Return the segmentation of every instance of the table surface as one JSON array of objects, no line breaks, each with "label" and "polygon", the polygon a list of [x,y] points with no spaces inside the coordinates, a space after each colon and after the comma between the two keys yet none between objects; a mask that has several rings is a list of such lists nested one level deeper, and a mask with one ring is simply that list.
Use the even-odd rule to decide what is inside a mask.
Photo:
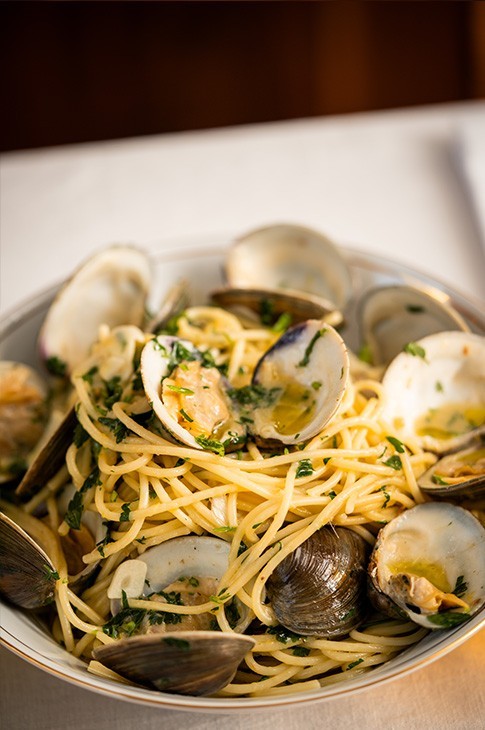
[{"label": "table surface", "polygon": [[[485,148],[477,144],[477,129],[485,130],[485,103],[472,103],[285,122],[10,153],[2,156],[0,172],[0,311],[12,311],[24,298],[66,277],[77,263],[108,243],[127,241],[158,249],[187,241],[197,245],[277,221],[297,222],[323,230],[336,241],[418,268],[469,296],[485,302],[484,208],[485,202]],[[291,710],[232,715],[233,727],[272,728],[322,727],[399,728],[482,728],[485,714],[485,631],[481,631],[442,659],[385,685],[345,698]],[[38,670],[1,648],[0,709],[4,727],[9,728],[137,729],[192,727],[198,730],[224,728],[229,717],[158,710],[133,705],[86,692]]]}]

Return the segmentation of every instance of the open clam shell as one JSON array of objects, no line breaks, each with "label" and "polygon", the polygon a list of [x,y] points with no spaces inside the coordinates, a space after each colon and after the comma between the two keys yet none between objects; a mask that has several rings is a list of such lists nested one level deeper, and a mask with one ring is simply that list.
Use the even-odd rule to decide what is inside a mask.
[{"label": "open clam shell", "polygon": [[346,528],[324,527],[314,534],[279,564],[267,584],[268,592],[275,615],[281,624],[297,634],[333,638],[345,635],[363,621],[367,610],[365,597],[368,548],[363,538]]},{"label": "open clam shell", "polygon": [[93,657],[109,668],[126,678],[139,684],[162,691],[195,696],[204,696],[213,694],[221,689],[231,681],[244,657],[256,643],[252,638],[238,634],[231,634],[209,631],[181,632],[159,635],[149,635],[127,638],[99,647],[93,651]]},{"label": "open clam shell", "polygon": [[141,374],[146,395],[161,424],[167,438],[177,443],[183,443],[198,449],[209,447],[211,443],[218,443],[226,449],[236,448],[245,440],[246,430],[240,423],[235,408],[228,395],[228,385],[215,366],[204,363],[203,354],[198,351],[191,342],[168,336],[160,336],[149,341],[143,349],[141,356]]},{"label": "open clam shell", "polygon": [[485,431],[485,337],[467,332],[440,332],[410,344],[390,364],[382,381],[386,396],[383,417],[389,421],[403,440],[409,439],[415,441],[424,448],[438,453],[446,453],[462,448]]},{"label": "open clam shell", "polygon": [[231,287],[252,288],[289,289],[316,295],[332,302],[336,308],[342,310],[350,298],[352,289],[350,269],[344,257],[331,240],[318,231],[298,225],[290,224],[275,224],[250,231],[236,240],[227,255],[225,268],[228,281]]},{"label": "open clam shell", "polygon": [[318,296],[288,289],[252,288],[225,287],[211,292],[211,298],[217,304],[227,309],[243,313],[249,311],[259,316],[261,320],[270,319],[263,324],[275,324],[280,316],[285,315],[289,316],[291,325],[310,319],[323,319],[333,326],[339,326],[343,320],[342,314],[330,301]]},{"label": "open clam shell", "polygon": [[435,498],[458,500],[463,499],[470,499],[474,500],[485,497],[485,439],[481,438],[469,448],[448,454],[437,461],[434,465],[418,478],[418,486],[425,492]]},{"label": "open clam shell", "polygon": [[18,525],[4,513],[0,511],[0,593],[7,597],[11,602],[25,609],[37,609],[53,601],[55,591],[56,571],[49,557],[39,545]]},{"label": "open clam shell", "polygon": [[454,330],[469,331],[469,328],[462,316],[453,308],[444,293],[434,290],[424,290],[412,286],[397,284],[370,289],[359,302],[359,312],[362,336],[365,346],[369,348],[373,365],[387,364],[402,351],[405,345],[410,342],[415,342],[426,336],[437,332]]},{"label": "open clam shell", "polygon": [[[458,506],[443,502],[432,502],[418,505],[394,519],[380,531],[369,564],[369,577],[374,590],[388,599],[404,614],[420,625],[433,629],[449,628],[467,620],[485,605],[485,530],[478,520],[468,511]],[[382,610],[384,603],[377,603],[378,607]],[[368,594],[373,598],[373,591]]]},{"label": "open clam shell", "polygon": [[289,328],[285,333],[262,357],[255,368],[252,384],[254,389],[259,389],[261,394],[251,411],[250,431],[261,444],[277,442],[285,444],[301,443],[315,436],[335,413],[341,403],[348,379],[349,361],[346,347],[338,332],[322,320],[309,320]]},{"label": "open clam shell", "polygon": [[39,349],[48,369],[55,375],[67,375],[88,356],[92,344],[97,340],[99,327],[103,324],[112,327],[130,324],[141,326],[144,318],[146,300],[151,280],[149,261],[145,253],[133,246],[119,245],[102,250],[83,264],[59,292],[49,310],[39,335]]}]

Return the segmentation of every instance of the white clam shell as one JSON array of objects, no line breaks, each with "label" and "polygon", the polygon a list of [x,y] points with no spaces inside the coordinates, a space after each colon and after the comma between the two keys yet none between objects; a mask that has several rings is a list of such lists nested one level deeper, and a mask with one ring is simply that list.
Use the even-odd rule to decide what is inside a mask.
[{"label": "white clam shell", "polygon": [[416,343],[424,352],[424,356],[402,352],[391,362],[383,378],[383,384],[386,395],[383,418],[390,423],[400,438],[414,440],[425,449],[441,453],[459,448],[484,429],[482,425],[466,433],[447,436],[443,438],[430,434],[417,434],[417,421],[428,414],[454,406],[458,408],[471,406],[485,413],[485,338],[476,334],[454,331],[434,334],[420,340]]},{"label": "white clam shell", "polygon": [[331,301],[337,308],[342,309],[350,298],[352,289],[350,269],[342,254],[332,241],[320,232],[303,226],[292,224],[275,224],[251,231],[237,239],[228,254],[226,261],[226,274],[231,287],[256,288],[291,289],[317,295]]},{"label": "white clam shell", "polygon": [[452,592],[459,583],[464,587],[462,598],[469,606],[469,615],[476,613],[485,603],[485,529],[471,513],[460,507],[443,502],[432,502],[418,505],[397,517],[381,530],[370,563],[371,578],[380,591],[391,598],[413,621],[428,628],[441,628],[444,624],[433,618],[433,611],[415,606],[413,596],[402,589],[403,583],[393,583],[393,577],[403,573],[421,575],[428,578],[435,586],[437,578],[447,583],[447,592]]},{"label": "white clam shell", "polygon": [[39,346],[43,357],[48,364],[50,358],[56,358],[65,365],[68,373],[87,356],[93,343],[97,340],[99,327],[104,324],[110,327],[125,324],[141,326],[144,317],[145,303],[151,280],[149,260],[145,253],[133,246],[119,245],[104,249],[84,263],[60,291],[49,310],[39,336]]},{"label": "white clam shell", "polygon": [[[253,423],[250,430],[262,441],[278,441],[284,444],[301,443],[311,438],[321,431],[337,410],[342,400],[348,380],[349,360],[345,344],[338,332],[322,320],[309,320],[290,328],[261,359],[256,368],[252,382],[262,386],[270,392],[273,388],[283,391],[269,407],[256,407],[252,413]],[[306,408],[310,409],[308,418],[304,412]],[[293,413],[298,415],[292,422]]]}]

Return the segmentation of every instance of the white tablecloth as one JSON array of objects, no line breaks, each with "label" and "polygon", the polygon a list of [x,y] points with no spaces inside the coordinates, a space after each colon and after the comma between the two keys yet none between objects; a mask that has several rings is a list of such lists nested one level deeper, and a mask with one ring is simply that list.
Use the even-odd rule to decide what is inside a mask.
[{"label": "white tablecloth", "polygon": [[[172,246],[181,240],[202,241],[269,222],[292,221],[319,228],[337,241],[420,268],[469,295],[485,301],[484,213],[485,209],[485,103],[471,103],[178,134],[6,154],[1,161],[0,309],[9,310],[30,294],[60,280],[93,251],[111,242],[130,241],[143,245]],[[225,726],[295,730],[302,727],[379,728],[482,728],[485,711],[485,632],[481,632],[449,655],[412,674],[350,698],[293,710],[230,717],[177,713],[130,705],[87,693],[41,672],[1,649],[0,708],[3,728],[88,728],[121,730],[186,727],[216,730]]]}]

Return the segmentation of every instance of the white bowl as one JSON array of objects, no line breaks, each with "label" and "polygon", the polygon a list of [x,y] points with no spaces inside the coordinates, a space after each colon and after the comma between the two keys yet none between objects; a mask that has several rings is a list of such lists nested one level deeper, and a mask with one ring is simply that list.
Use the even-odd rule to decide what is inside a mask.
[{"label": "white bowl", "polygon": [[[435,631],[385,664],[352,680],[348,680],[316,690],[283,696],[260,698],[201,698],[172,695],[117,683],[88,673],[84,662],[72,656],[56,643],[42,625],[29,614],[0,601],[2,624],[0,639],[5,646],[19,656],[42,669],[73,684],[108,696],[152,706],[174,709],[220,712],[299,705],[348,695],[378,685],[423,666],[451,651],[485,626],[485,611],[481,611],[466,623],[447,631]],[[153,254],[155,274],[154,302],[158,301],[174,281],[183,276],[191,283],[194,301],[203,301],[207,292],[221,284],[222,274],[223,248],[210,249],[199,247],[194,249],[184,247]],[[371,286],[396,282],[416,283],[441,290],[450,297],[452,303],[468,321],[474,331],[485,334],[485,316],[478,306],[458,293],[415,271],[373,256],[365,255],[344,249],[347,254],[357,292],[362,292]],[[55,287],[31,298],[14,311],[0,318],[0,358],[25,362],[40,368],[36,348],[36,337],[48,307],[57,289]],[[344,335],[353,347],[357,346],[357,333],[350,327]],[[349,316],[351,322],[356,318]]]}]

